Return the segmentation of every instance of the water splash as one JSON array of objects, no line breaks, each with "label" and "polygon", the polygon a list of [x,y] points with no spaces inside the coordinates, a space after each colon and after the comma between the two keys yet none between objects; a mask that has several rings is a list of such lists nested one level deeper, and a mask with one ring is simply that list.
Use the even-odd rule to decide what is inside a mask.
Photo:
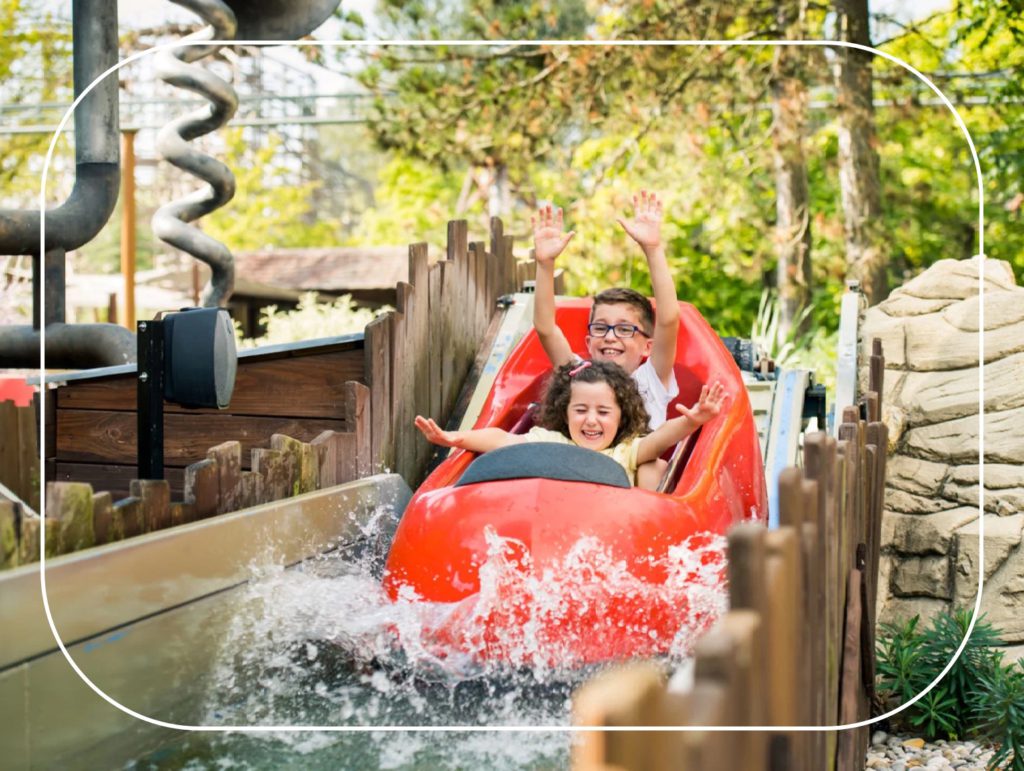
[{"label": "water splash", "polygon": [[487,533],[488,555],[480,570],[481,592],[457,604],[424,603],[406,591],[393,603],[381,589],[382,549],[395,518],[383,508],[358,543],[292,568],[262,567],[256,579],[241,589],[216,660],[203,707],[207,725],[355,725],[369,730],[355,734],[293,733],[188,737],[181,752],[189,757],[223,761],[259,757],[259,763],[294,764],[299,756],[303,768],[566,767],[572,738],[567,734],[518,734],[512,742],[505,734],[447,733],[443,742],[428,734],[373,732],[374,725],[569,725],[572,691],[604,665],[581,665],[580,647],[598,639],[611,640],[616,656],[658,656],[669,671],[689,656],[698,635],[726,610],[723,537],[703,534],[669,550],[661,565],[667,580],[658,585],[639,579],[594,538],[581,538],[559,564],[537,573],[522,544]]}]

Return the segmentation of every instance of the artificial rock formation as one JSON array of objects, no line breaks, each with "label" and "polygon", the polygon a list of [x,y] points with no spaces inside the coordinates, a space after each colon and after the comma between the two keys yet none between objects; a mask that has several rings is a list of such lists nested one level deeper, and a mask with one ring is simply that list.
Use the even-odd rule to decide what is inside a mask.
[{"label": "artificial rock formation", "polygon": [[[917,612],[926,617],[945,609],[974,606],[980,570],[985,579],[982,606],[988,620],[1003,631],[1007,642],[1024,643],[1024,369],[1024,287],[1017,286],[1008,262],[971,260],[938,262],[864,315],[862,341],[866,347],[874,337],[882,340],[886,363],[883,418],[890,431],[878,605],[880,621],[902,621]],[[984,501],[984,564],[979,560],[980,501]],[[984,306],[979,295],[979,273],[984,275]],[[983,488],[979,452],[984,447]],[[983,419],[980,407],[982,376],[984,389]],[[984,310],[983,328],[978,316]]]}]

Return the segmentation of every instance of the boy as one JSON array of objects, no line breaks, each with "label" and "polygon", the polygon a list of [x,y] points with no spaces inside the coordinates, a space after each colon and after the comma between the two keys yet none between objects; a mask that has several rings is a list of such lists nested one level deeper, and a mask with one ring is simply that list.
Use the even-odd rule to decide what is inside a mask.
[{"label": "boy", "polygon": [[[674,283],[670,274],[661,237],[662,205],[656,194],[642,190],[633,199],[635,217],[631,220],[617,219],[619,223],[643,251],[648,263],[655,300],[659,310],[656,321],[650,302],[635,290],[620,288],[608,289],[595,296],[586,338],[587,349],[591,360],[615,362],[633,376],[642,395],[652,430],[665,423],[668,403],[679,394],[673,368],[678,333],[679,315]],[[564,232],[562,211],[547,205],[531,218],[537,267],[535,292],[534,325],[543,347],[555,368],[578,358],[555,322],[554,262],[574,235],[574,231]],[[664,460],[642,465],[638,471],[638,486],[654,490],[665,468]]]}]

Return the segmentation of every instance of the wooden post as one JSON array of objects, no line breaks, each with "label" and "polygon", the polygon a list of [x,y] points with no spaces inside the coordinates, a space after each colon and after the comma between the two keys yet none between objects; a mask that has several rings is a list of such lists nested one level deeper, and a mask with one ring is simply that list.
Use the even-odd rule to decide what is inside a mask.
[{"label": "wooden post", "polygon": [[355,437],[352,446],[354,479],[366,477],[372,473],[372,450],[370,410],[371,396],[370,390],[363,384],[353,381],[349,381],[344,384],[345,392],[345,418],[347,430]]},{"label": "wooden post", "polygon": [[[607,671],[585,684],[573,698],[573,723],[582,726],[645,726],[662,724],[663,702],[667,699],[660,669],[650,664],[635,664],[627,667]],[[676,767],[673,756],[679,756],[666,745],[674,743],[679,747],[682,743],[673,741],[673,733],[615,731],[587,733],[573,749],[573,767],[590,771],[598,769],[620,769],[631,771],[667,771]]]},{"label": "wooden post", "polygon": [[394,428],[392,408],[393,383],[391,377],[391,359],[393,319],[394,312],[375,318],[366,328],[364,334],[364,356],[366,377],[371,393],[370,417],[372,425],[370,433],[371,440],[372,472],[381,472],[394,467]]},{"label": "wooden post", "polygon": [[135,131],[127,130],[121,132],[122,145],[121,186],[122,213],[121,220],[121,270],[123,279],[124,301],[124,310],[120,323],[130,330],[134,331],[136,322],[135,295],[136,247],[135,156],[134,144]]}]

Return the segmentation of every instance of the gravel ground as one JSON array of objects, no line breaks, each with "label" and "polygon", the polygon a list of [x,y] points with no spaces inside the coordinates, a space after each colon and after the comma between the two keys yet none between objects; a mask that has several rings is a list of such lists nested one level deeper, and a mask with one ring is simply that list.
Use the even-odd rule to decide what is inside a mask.
[{"label": "gravel ground", "polygon": [[955,742],[939,741],[927,744],[923,739],[902,735],[890,735],[883,731],[874,731],[865,761],[865,770],[905,771],[914,768],[942,770],[955,769],[962,771],[986,771],[987,764],[994,752],[992,746],[970,741]]}]

